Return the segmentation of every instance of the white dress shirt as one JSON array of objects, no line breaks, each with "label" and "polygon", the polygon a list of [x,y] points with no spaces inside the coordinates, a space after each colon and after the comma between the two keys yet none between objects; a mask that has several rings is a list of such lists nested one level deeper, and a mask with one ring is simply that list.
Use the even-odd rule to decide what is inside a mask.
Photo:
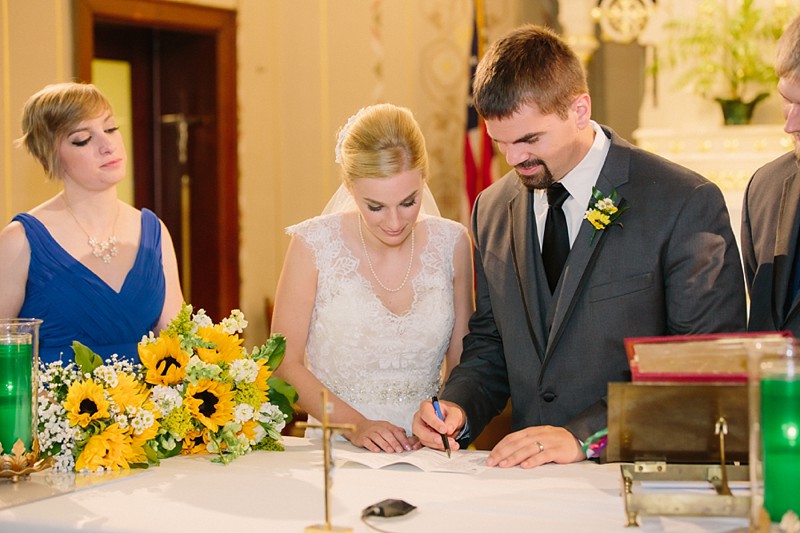
[{"label": "white dress shirt", "polygon": [[[562,207],[565,214],[568,230],[570,246],[574,243],[591,198],[592,188],[596,183],[610,147],[610,140],[595,121],[590,121],[591,126],[595,133],[593,144],[581,162],[563,177],[559,182],[570,192],[570,197],[566,199]],[[545,189],[533,191],[534,199],[534,211],[540,247],[543,240],[545,222],[548,208],[547,198]]]}]

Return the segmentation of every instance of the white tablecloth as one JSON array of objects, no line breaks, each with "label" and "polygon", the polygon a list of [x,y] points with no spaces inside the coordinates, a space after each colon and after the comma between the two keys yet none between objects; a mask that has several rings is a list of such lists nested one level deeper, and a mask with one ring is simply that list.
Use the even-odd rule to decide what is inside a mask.
[{"label": "white tablecloth", "polygon": [[[287,437],[285,452],[255,452],[226,466],[211,463],[208,456],[177,457],[163,461],[161,465],[108,482],[0,510],[0,532],[51,532],[75,530],[105,532],[302,532],[306,526],[325,523],[322,460],[319,442]],[[331,503],[331,524],[350,527],[356,532],[372,531],[360,521],[361,509],[387,498],[400,498],[418,507],[405,517],[387,519],[373,518],[369,521],[384,530],[394,532],[569,532],[635,532],[626,528],[619,467],[585,462],[571,465],[548,465],[531,470],[513,469],[489,469],[477,475],[424,472],[409,465],[395,465],[376,470],[349,462],[335,469]],[[640,517],[641,532],[729,532],[745,530],[746,520],[735,518],[691,518]],[[0,484],[0,504],[27,491],[41,490],[42,472],[34,478],[35,483],[23,482],[12,489],[8,483]]]}]

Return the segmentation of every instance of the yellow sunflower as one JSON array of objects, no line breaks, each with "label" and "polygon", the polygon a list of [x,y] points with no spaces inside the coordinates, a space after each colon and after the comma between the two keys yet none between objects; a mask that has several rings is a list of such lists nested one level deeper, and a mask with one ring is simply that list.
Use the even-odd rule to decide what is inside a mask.
[{"label": "yellow sunflower", "polygon": [[187,433],[184,439],[181,451],[182,455],[204,454],[209,453],[207,448],[208,438],[208,429],[205,428],[201,430],[192,430]]},{"label": "yellow sunflower", "polygon": [[230,335],[224,332],[221,325],[216,325],[212,326],[199,327],[197,333],[203,341],[214,344],[215,348],[196,348],[197,354],[204,362],[211,364],[218,364],[222,362],[230,363],[242,357],[242,349],[241,345],[244,341],[237,335]]},{"label": "yellow sunflower", "polygon": [[260,440],[265,436],[265,431],[257,421],[251,420],[243,423],[240,433],[246,437],[251,444],[254,444]]},{"label": "yellow sunflower", "polygon": [[155,385],[173,385],[180,382],[185,377],[185,367],[190,359],[181,349],[179,339],[162,332],[155,343],[139,344],[138,349],[141,362],[147,370],[146,382]]},{"label": "yellow sunflower", "polygon": [[202,424],[210,430],[216,432],[222,426],[233,419],[235,403],[233,399],[234,393],[228,384],[206,379],[201,379],[195,384],[189,384],[186,390],[183,402],[191,414]]},{"label": "yellow sunflower", "polygon": [[76,462],[75,467],[77,471],[87,468],[91,471],[97,471],[100,467],[116,471],[129,468],[129,462],[133,462],[135,455],[131,446],[131,440],[127,434],[128,430],[121,429],[115,422],[99,434],[90,438]]},{"label": "yellow sunflower", "polygon": [[112,399],[123,412],[129,407],[134,407],[141,408],[147,400],[148,393],[145,385],[134,378],[130,373],[117,372],[117,385],[108,391]]},{"label": "yellow sunflower", "polygon": [[267,365],[267,361],[263,360],[255,361],[259,366],[259,370],[256,378],[255,383],[259,390],[264,391],[269,390],[268,379],[273,373],[271,369]]},{"label": "yellow sunflower", "polygon": [[63,405],[72,426],[79,425],[85,429],[93,420],[97,420],[110,417],[109,403],[104,396],[104,391],[102,387],[93,381],[89,380],[73,383],[68,390],[67,397]]},{"label": "yellow sunflower", "polygon": [[148,441],[155,438],[160,427],[159,421],[155,421],[150,427],[138,435],[135,435],[131,427],[130,431],[130,435],[132,454],[132,458],[131,462],[136,463],[145,463],[148,461],[144,448]]}]

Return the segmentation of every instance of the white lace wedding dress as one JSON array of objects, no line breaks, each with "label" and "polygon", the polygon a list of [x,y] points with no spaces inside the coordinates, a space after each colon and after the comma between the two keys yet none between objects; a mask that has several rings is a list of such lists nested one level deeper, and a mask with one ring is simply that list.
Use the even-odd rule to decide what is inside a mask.
[{"label": "white lace wedding dress", "polygon": [[444,218],[420,216],[417,225],[417,237],[425,229],[429,237],[419,257],[422,265],[411,278],[414,296],[411,308],[400,316],[388,310],[373,291],[371,283],[359,270],[359,260],[343,242],[341,231],[342,213],[315,217],[287,229],[287,233],[299,236],[314,252],[318,273],[317,292],[306,348],[307,366],[316,377],[335,394],[369,419],[386,420],[410,432],[412,418],[422,400],[437,394],[441,384],[441,367],[450,339],[455,319],[453,296],[454,265],[453,260],[455,244],[466,229],[460,224]]}]

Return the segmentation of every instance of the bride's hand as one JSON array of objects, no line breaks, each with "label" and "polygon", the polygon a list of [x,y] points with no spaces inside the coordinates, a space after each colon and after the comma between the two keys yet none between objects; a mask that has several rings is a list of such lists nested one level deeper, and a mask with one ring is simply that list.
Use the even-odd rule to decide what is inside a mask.
[{"label": "bride's hand", "polygon": [[386,421],[376,420],[365,420],[356,425],[355,430],[345,435],[351,443],[357,446],[362,447],[374,452],[378,452],[383,451],[389,453],[408,451],[421,447],[416,437],[410,437],[406,435],[405,430]]}]

